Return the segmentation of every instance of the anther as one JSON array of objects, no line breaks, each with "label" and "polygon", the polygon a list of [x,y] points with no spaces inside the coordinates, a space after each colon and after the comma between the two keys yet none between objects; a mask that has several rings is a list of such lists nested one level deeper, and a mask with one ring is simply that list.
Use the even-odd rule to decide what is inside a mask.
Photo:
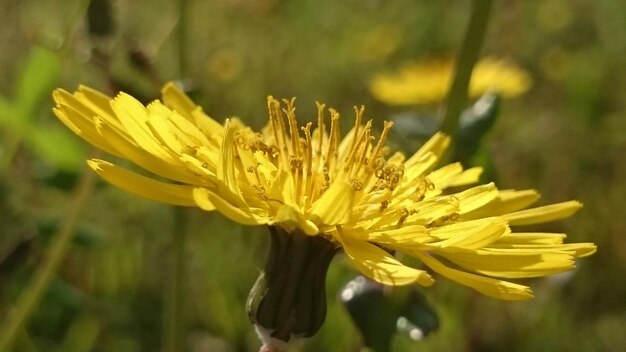
[{"label": "anther", "polygon": [[352,179],[352,186],[355,191],[361,191],[363,188],[363,182],[362,182],[357,179]]},{"label": "anther", "polygon": [[238,132],[235,136],[235,141],[238,146],[243,146],[245,144],[246,140],[246,138],[240,134]]},{"label": "anther", "polygon": [[400,211],[400,217],[397,224],[398,227],[402,225],[406,220],[410,214],[409,210],[406,208],[402,208]]}]

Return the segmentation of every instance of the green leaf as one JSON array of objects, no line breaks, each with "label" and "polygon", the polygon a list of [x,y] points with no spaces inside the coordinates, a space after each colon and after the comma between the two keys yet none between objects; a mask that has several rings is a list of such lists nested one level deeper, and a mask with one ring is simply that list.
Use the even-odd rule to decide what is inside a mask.
[{"label": "green leaf", "polygon": [[19,119],[24,123],[33,118],[42,101],[48,97],[53,87],[57,81],[60,69],[60,58],[56,53],[42,47],[33,47],[25,63],[16,83],[15,90],[15,98],[14,105],[19,114],[13,115],[13,118]]},{"label": "green leaf", "polygon": [[58,351],[81,352],[93,351],[96,346],[97,338],[101,331],[101,324],[97,317],[89,313],[83,313],[75,318],[67,331],[67,332]]},{"label": "green leaf", "polygon": [[494,125],[499,112],[500,104],[500,97],[496,94],[488,93],[483,96],[462,114],[455,140],[453,159],[460,161],[465,164],[469,164],[480,148],[486,135]]},{"label": "green leaf", "polygon": [[11,115],[13,109],[11,103],[4,98],[5,97],[0,96],[0,123],[6,119]]},{"label": "green leaf", "polygon": [[33,130],[27,135],[27,142],[38,155],[58,168],[69,171],[74,171],[78,170],[84,166],[84,161],[86,157],[86,152],[83,145],[73,136],[67,131],[58,127],[49,126],[45,128],[41,127]]}]

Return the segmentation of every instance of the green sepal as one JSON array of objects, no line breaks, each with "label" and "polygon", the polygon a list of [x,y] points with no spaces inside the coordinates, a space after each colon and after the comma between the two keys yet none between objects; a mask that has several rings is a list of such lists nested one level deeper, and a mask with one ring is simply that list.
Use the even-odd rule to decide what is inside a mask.
[{"label": "green sepal", "polygon": [[271,332],[271,336],[286,342],[295,336],[302,337],[309,337],[315,334],[321,327],[325,319],[327,310],[325,286],[326,275],[330,262],[338,250],[337,246],[321,236],[309,236],[298,230],[289,233],[280,227],[270,226],[271,244],[265,269],[259,276],[250,293],[247,303],[247,309],[249,317],[252,323]]}]

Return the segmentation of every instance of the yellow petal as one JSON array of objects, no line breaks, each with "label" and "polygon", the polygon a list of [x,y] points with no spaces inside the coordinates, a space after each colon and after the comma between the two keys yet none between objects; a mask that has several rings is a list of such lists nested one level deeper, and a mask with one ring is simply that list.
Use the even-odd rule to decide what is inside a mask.
[{"label": "yellow petal", "polygon": [[494,222],[494,218],[486,218],[474,220],[457,222],[437,227],[431,228],[428,230],[428,234],[436,240],[445,240],[465,233],[474,232]]},{"label": "yellow petal", "polygon": [[435,188],[439,189],[443,189],[449,186],[451,180],[452,180],[460,174],[462,173],[463,169],[460,163],[452,163],[438,169],[428,174],[428,179],[435,184]]},{"label": "yellow petal", "polygon": [[566,238],[566,235],[561,233],[516,233],[518,232],[504,235],[497,240],[494,244],[509,244],[532,245],[549,245],[562,244],[564,239]]},{"label": "yellow petal", "polygon": [[145,107],[141,103],[131,96],[121,92],[111,103],[111,107],[115,112],[123,126],[125,130],[140,147],[159,158],[171,162],[174,160],[172,153],[165,149],[163,145],[158,140],[146,123],[148,119],[148,113]]},{"label": "yellow petal", "polygon": [[500,190],[498,197],[488,204],[480,208],[474,210],[462,216],[463,219],[476,219],[491,216],[503,215],[523,209],[529,206],[538,200],[540,196],[535,190],[524,190],[520,191],[512,190]]},{"label": "yellow petal", "polygon": [[289,206],[295,209],[299,209],[299,206],[297,205],[294,185],[293,176],[291,172],[282,169],[278,171],[271,189],[269,195],[270,198],[279,199],[284,203]]},{"label": "yellow petal", "polygon": [[[211,207],[213,207],[225,216],[234,221],[246,225],[256,225],[267,224],[270,220],[265,216],[261,216],[254,213],[253,210],[248,207],[235,206],[216,193],[212,192],[205,188],[195,188],[193,191],[193,197],[196,204],[201,208],[205,210],[212,210]],[[261,208],[256,210],[260,212]]]},{"label": "yellow petal", "polygon": [[401,180],[400,185],[396,188],[395,193],[397,197],[404,198],[410,196],[410,194],[415,192],[416,187],[419,183],[423,182],[424,174],[435,166],[437,158],[432,152],[428,152],[410,166],[405,165],[405,169],[404,176]]},{"label": "yellow petal", "polygon": [[484,170],[480,167],[475,167],[466,170],[452,179],[449,185],[451,187],[462,186],[475,183],[479,181],[480,177]]},{"label": "yellow petal", "polygon": [[429,152],[433,153],[439,159],[441,156],[448,147],[450,143],[450,137],[440,132],[438,132],[430,138],[427,142],[423,144],[421,148],[412,156],[406,161],[405,166],[409,167],[420,160],[422,156]]},{"label": "yellow petal", "polygon": [[285,205],[281,205],[276,212],[271,222],[267,223],[270,225],[275,224],[279,224],[290,231],[296,228],[302,230],[305,234],[310,235],[316,235],[320,233],[319,228],[311,221],[307,219],[298,211],[292,207]]},{"label": "yellow petal", "polygon": [[[190,149],[192,146],[188,144],[186,146],[183,142],[177,135],[173,129],[172,123],[168,121],[166,117],[153,111],[150,112],[147,122],[150,127],[151,127],[154,134],[164,146],[167,146],[170,150],[176,154],[179,154]],[[149,110],[155,110],[156,105],[153,103],[149,105]]]},{"label": "yellow petal", "polygon": [[[223,133],[223,126],[205,114],[200,107],[196,106],[190,98],[172,82],[168,82],[163,87],[161,92],[163,101],[167,106],[181,114],[181,115],[195,126],[198,126],[199,130],[203,132],[207,137],[215,135],[221,136]],[[213,141],[216,138],[209,138]]]},{"label": "yellow petal", "polygon": [[[177,127],[178,131],[192,140],[193,144],[200,146],[206,146],[211,145],[211,142],[204,133],[201,132],[196,125],[181,116],[177,111],[173,111],[168,117],[172,124]],[[218,131],[215,131],[214,134],[219,135]],[[220,125],[221,130],[223,130],[222,126]]]},{"label": "yellow petal", "polygon": [[402,246],[402,245],[409,246],[421,244],[425,243],[431,240],[431,237],[427,234],[426,227],[419,225],[407,225],[399,228],[380,231],[369,231],[359,228],[344,228],[343,231],[344,235],[357,240],[371,242],[380,244]]},{"label": "yellow petal", "polygon": [[342,181],[335,181],[329,188],[320,198],[313,203],[311,208],[310,213],[314,220],[318,220],[320,224],[329,225],[345,224],[349,222],[352,208],[354,193],[352,186]]},{"label": "yellow petal", "polygon": [[110,183],[126,191],[154,201],[183,206],[195,206],[192,193],[193,187],[186,185],[179,185],[160,182],[119,167],[106,161],[95,159],[88,160],[88,165],[104,179]]},{"label": "yellow petal", "polygon": [[[459,210],[459,200],[450,196],[443,196],[416,203],[418,204],[412,209],[414,213],[408,217],[405,223],[408,224],[414,224],[425,225],[436,221],[439,219],[450,216]],[[378,227],[382,225],[377,224]]]},{"label": "yellow petal", "polygon": [[382,284],[387,285],[396,286],[407,285],[416,282],[424,286],[430,286],[435,282],[430,275],[424,271],[405,266],[388,253],[380,248],[370,243],[356,240],[351,240],[337,232],[336,237],[342,245],[346,255],[355,267],[364,275]]},{"label": "yellow petal", "polygon": [[597,249],[596,245],[592,243],[579,243],[557,244],[506,244],[498,242],[489,245],[489,249],[502,249],[527,250],[536,253],[560,251],[571,253],[574,258],[579,258],[586,257],[595,253]]},{"label": "yellow petal", "polygon": [[474,187],[462,192],[453,195],[460,201],[459,212],[460,215],[466,214],[491,202],[498,196],[498,192],[493,182],[488,184]]},{"label": "yellow petal", "polygon": [[491,297],[506,300],[526,300],[533,297],[532,291],[529,287],[502,280],[491,278],[465,272],[447,267],[439,261],[429,255],[418,252],[414,254],[425,264],[443,276],[451,280],[455,281],[472,288],[481,293]]},{"label": "yellow petal", "polygon": [[[475,249],[481,248],[493,242],[509,231],[507,224],[503,219],[493,218],[488,221],[483,222],[483,226],[477,228],[473,231],[459,232],[442,241],[428,244],[428,247],[438,251],[449,248]],[[436,230],[430,232],[436,236]]]},{"label": "yellow petal", "polygon": [[569,201],[525,210],[503,215],[503,217],[508,221],[511,226],[528,225],[554,221],[569,217],[582,207],[581,203],[577,201]]},{"label": "yellow petal", "polygon": [[108,125],[102,125],[99,130],[101,137],[109,142],[117,150],[117,154],[122,155],[126,159],[151,172],[169,179],[190,184],[203,184],[203,180],[194,175],[186,168],[182,167],[184,164],[178,160],[174,163],[170,163],[156,157],[110,129]]},{"label": "yellow petal", "polygon": [[191,117],[192,113],[197,107],[195,103],[173,82],[168,82],[161,88],[161,93],[162,99],[167,106],[177,111],[187,118]]},{"label": "yellow petal", "polygon": [[219,190],[221,195],[225,195],[227,200],[234,204],[237,204],[237,200],[242,198],[237,182],[235,166],[234,162],[235,144],[234,135],[235,129],[227,119],[222,147],[217,164],[216,176],[219,183]]},{"label": "yellow petal", "polygon": [[75,94],[75,97],[83,103],[87,107],[98,115],[104,118],[108,121],[113,121],[120,127],[119,122],[115,116],[115,114],[110,105],[112,98],[92,88],[83,85],[79,85],[78,90]]},{"label": "yellow petal", "polygon": [[53,98],[58,107],[63,106],[69,107],[76,111],[85,118],[93,121],[95,116],[98,116],[117,131],[123,131],[124,129],[115,115],[110,106],[111,99],[103,94],[85,86],[80,86],[78,91],[72,94],[62,89],[56,89],[53,93]]},{"label": "yellow petal", "polygon": [[185,183],[198,183],[198,179],[184,168],[180,167],[183,164],[166,162],[143,149],[138,147],[126,132],[117,130],[109,123],[101,120],[95,120],[70,106],[62,105],[54,110],[61,121],[77,132],[81,137],[94,146],[111,154],[117,156],[127,159],[156,175],[159,175],[169,179]]},{"label": "yellow petal", "polygon": [[465,269],[485,275],[489,276],[507,278],[523,278],[540,277],[558,273],[570,270],[574,268],[574,264],[572,254],[565,252],[547,252],[527,251],[512,249],[484,249],[472,251],[461,250],[437,253],[455,264]]},{"label": "yellow petal", "polygon": [[96,122],[81,115],[70,107],[66,106],[57,106],[59,107],[52,109],[56,117],[76,134],[82,138],[87,142],[97,148],[115,156],[122,157],[116,149],[110,142],[104,139],[97,130]]}]

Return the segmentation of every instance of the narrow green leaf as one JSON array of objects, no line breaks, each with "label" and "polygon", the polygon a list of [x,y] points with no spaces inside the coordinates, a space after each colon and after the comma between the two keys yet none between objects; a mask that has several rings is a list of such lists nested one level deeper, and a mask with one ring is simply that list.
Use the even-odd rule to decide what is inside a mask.
[{"label": "narrow green leaf", "polygon": [[0,96],[0,126],[6,126],[9,122],[14,110],[12,104],[7,100],[4,97]]},{"label": "narrow green leaf", "polygon": [[34,113],[40,105],[43,99],[47,99],[51,91],[57,80],[60,69],[60,58],[56,53],[47,49],[40,47],[33,47],[16,82],[14,104],[17,111],[21,114],[16,114],[9,118],[19,119],[24,122],[33,119]]},{"label": "narrow green leaf", "polygon": [[33,129],[26,137],[26,141],[30,146],[39,156],[61,169],[71,171],[79,170],[84,165],[84,161],[86,157],[86,152],[83,145],[73,136],[65,130],[58,127],[54,127],[50,126],[49,128],[41,128]]}]

